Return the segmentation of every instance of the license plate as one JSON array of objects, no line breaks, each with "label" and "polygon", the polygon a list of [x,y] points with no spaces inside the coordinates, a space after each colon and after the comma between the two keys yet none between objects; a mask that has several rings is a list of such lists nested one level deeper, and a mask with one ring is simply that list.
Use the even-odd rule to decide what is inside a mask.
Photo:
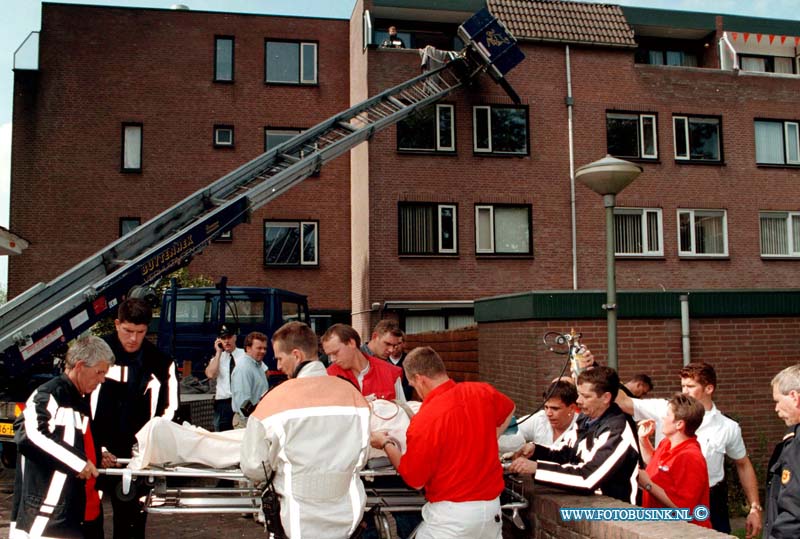
[{"label": "license plate", "polygon": [[0,423],[0,436],[9,436],[13,437],[14,436],[13,425],[12,423]]}]

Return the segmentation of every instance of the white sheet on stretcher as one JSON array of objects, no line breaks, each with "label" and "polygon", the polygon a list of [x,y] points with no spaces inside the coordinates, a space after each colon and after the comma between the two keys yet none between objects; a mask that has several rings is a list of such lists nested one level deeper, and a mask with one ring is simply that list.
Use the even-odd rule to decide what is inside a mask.
[{"label": "white sheet on stretcher", "polygon": [[[211,432],[203,428],[186,423],[181,425],[160,417],[152,418],[136,435],[138,447],[127,468],[138,470],[154,465],[199,464],[219,469],[239,466],[241,443],[246,430],[240,429],[218,432]],[[376,400],[371,403],[372,412],[370,422],[371,430],[385,430],[401,443],[401,452],[405,452],[406,433],[410,420],[409,413],[392,401]],[[370,448],[369,458],[386,457],[385,452],[378,449]],[[418,412],[421,402],[412,401],[406,404],[414,413]]]}]

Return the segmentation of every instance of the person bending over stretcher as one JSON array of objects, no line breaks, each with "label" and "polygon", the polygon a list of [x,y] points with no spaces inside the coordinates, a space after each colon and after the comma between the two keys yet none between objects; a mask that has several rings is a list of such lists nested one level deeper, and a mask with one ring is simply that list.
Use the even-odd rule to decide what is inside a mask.
[{"label": "person bending over stretcher", "polygon": [[[359,472],[367,462],[370,410],[366,400],[350,382],[326,375],[324,369],[314,369],[317,356],[317,337],[309,327],[299,322],[290,322],[274,333],[272,345],[280,366],[291,378],[272,390],[262,399],[249,419],[242,444],[240,466],[246,477],[256,481],[271,480],[280,501],[280,520],[286,537],[293,539],[347,539],[355,532],[361,521],[366,503],[366,496]],[[321,374],[307,376],[306,371]]]}]

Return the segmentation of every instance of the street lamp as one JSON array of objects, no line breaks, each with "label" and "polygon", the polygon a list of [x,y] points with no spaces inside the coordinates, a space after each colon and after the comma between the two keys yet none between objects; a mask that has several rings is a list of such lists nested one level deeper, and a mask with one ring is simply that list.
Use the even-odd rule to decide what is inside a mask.
[{"label": "street lamp", "polygon": [[576,178],[586,186],[602,196],[606,210],[606,254],[607,276],[607,301],[602,307],[607,313],[608,355],[608,367],[618,369],[617,352],[617,330],[615,260],[614,211],[616,195],[620,192],[639,176],[643,170],[642,166],[608,156],[578,168],[575,174]]}]

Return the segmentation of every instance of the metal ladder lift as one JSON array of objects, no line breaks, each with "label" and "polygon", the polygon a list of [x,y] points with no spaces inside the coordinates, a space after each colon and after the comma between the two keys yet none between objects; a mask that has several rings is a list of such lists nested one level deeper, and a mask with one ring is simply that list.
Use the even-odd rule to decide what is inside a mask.
[{"label": "metal ladder lift", "polygon": [[185,265],[220,234],[247,220],[251,213],[316,172],[326,163],[347,152],[376,133],[396,123],[421,109],[437,102],[486,71],[519,101],[502,76],[524,58],[514,39],[484,8],[459,28],[459,35],[468,45],[448,64],[389,89],[326,120],[256,158],[201,189],[83,261],[47,284],[39,283],[0,308],[0,362],[8,373],[21,372],[26,365],[80,334],[111,312],[132,287],[148,284]]}]

